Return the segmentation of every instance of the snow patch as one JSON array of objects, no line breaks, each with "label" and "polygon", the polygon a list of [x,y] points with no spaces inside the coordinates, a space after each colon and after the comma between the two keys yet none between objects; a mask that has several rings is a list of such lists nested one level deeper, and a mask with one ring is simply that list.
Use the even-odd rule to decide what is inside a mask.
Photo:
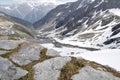
[{"label": "snow patch", "polygon": [[10,10],[12,9],[8,6],[4,7],[4,9]]},{"label": "snow patch", "polygon": [[88,60],[93,61],[94,61],[103,65],[108,65],[108,66],[113,68],[119,71],[120,71],[120,63],[119,65],[120,57],[120,49],[104,49],[106,50],[101,50],[97,51],[89,52],[86,53],[73,55],[75,57],[81,57]]},{"label": "snow patch", "polygon": [[104,2],[104,0],[100,0],[102,1],[98,3],[94,8],[98,7],[100,5]]},{"label": "snow patch", "polygon": [[113,9],[109,9],[109,13],[110,12],[118,16],[120,16],[120,9],[119,8],[115,8]]},{"label": "snow patch", "polygon": [[60,16],[62,13],[63,12],[59,12],[56,16]]},{"label": "snow patch", "polygon": [[47,43],[45,44],[40,44],[43,46],[49,49],[53,49],[59,52],[61,56],[71,56],[73,54],[80,54],[86,52],[90,52],[88,50],[84,49],[77,48],[69,47],[62,47],[58,48],[60,47],[56,47],[51,43]]}]

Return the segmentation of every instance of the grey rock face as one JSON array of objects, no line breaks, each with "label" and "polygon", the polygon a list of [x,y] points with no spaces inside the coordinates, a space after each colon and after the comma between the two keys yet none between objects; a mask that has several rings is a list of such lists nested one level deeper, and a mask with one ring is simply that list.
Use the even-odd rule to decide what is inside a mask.
[{"label": "grey rock face", "polygon": [[49,56],[60,56],[59,52],[56,51],[52,49],[48,49],[46,55]]},{"label": "grey rock face", "polygon": [[17,67],[14,66],[16,65],[14,65],[9,61],[8,60],[1,57],[0,58],[0,80],[11,80],[18,79],[26,75],[27,73],[28,72]]},{"label": "grey rock face", "polygon": [[96,70],[93,68],[89,66],[87,66],[85,67],[80,70],[79,69],[79,73],[71,77],[73,78],[70,79],[75,80],[120,80],[120,78],[118,78],[107,72]]},{"label": "grey rock face", "polygon": [[33,67],[35,71],[34,80],[58,80],[58,78],[60,75],[60,71],[63,66],[72,59],[69,57],[55,57],[57,58],[50,59],[45,61],[41,63],[39,63]]},{"label": "grey rock face", "polygon": [[27,42],[29,43],[24,43],[19,50],[19,51],[11,55],[11,58],[12,60],[20,65],[25,65],[35,60],[38,60],[40,57],[40,52],[43,47],[35,43],[31,43]]},{"label": "grey rock face", "polygon": [[0,55],[5,54],[8,52],[6,51],[0,51]]},{"label": "grey rock face", "polygon": [[1,35],[0,40],[8,40],[8,36],[2,36]]},{"label": "grey rock face", "polygon": [[8,40],[0,40],[0,48],[7,49],[8,50],[16,48],[21,42],[22,44],[22,41],[18,41]]}]

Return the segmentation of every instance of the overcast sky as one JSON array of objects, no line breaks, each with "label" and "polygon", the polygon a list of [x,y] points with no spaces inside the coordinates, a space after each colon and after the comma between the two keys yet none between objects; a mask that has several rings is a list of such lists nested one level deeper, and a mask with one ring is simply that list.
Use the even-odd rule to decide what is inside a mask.
[{"label": "overcast sky", "polygon": [[78,1],[76,0],[0,0],[0,4],[13,4],[14,3],[15,4],[24,2],[29,1],[38,1],[42,3],[47,2],[57,3],[57,4],[69,2]]}]

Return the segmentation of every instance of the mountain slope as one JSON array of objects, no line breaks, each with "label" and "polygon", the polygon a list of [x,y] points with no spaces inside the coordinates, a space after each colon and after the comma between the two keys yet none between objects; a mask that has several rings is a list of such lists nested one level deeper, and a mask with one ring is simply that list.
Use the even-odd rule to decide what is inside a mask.
[{"label": "mountain slope", "polygon": [[9,16],[2,13],[0,13],[0,32],[1,38],[3,36],[4,37],[5,36],[9,38],[15,38],[13,37],[20,38],[33,38],[34,37],[34,33],[31,31],[30,27],[28,28],[22,24],[19,23],[13,20],[14,19]]},{"label": "mountain slope", "polygon": [[[104,44],[107,45],[107,42],[111,42],[112,43],[116,42],[119,46],[119,28],[115,28],[115,30],[112,30],[112,28],[119,24],[120,15],[119,14],[115,14],[119,12],[120,4],[119,6],[120,2],[119,0],[82,0],[78,0],[77,2],[69,3],[62,5],[61,5],[57,7],[51,11],[42,19],[34,24],[35,27],[41,30],[38,31],[43,33],[42,34],[42,35],[46,35],[50,37],[54,37],[56,36],[60,38],[62,38],[61,37],[65,39],[66,37],[68,40],[69,41],[75,41],[82,42],[87,43],[85,42],[90,42],[91,45],[94,41],[96,46],[97,45],[103,46]],[[115,36],[117,33],[117,36],[113,38],[112,36]]]}]

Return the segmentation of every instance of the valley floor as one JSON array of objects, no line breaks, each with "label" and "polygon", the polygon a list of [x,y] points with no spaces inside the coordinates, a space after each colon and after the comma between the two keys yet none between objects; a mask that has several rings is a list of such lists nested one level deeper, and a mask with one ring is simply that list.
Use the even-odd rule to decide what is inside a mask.
[{"label": "valley floor", "polygon": [[[77,58],[81,57],[87,60],[94,61],[100,64],[105,65],[106,65],[115,69],[118,71],[120,71],[120,63],[119,65],[120,57],[120,49],[101,49],[101,50],[98,48],[94,48],[99,50],[92,50],[86,49],[91,46],[86,46],[84,45],[80,46],[78,45],[80,44],[76,43],[78,47],[74,47],[76,45],[73,45],[73,47],[63,46],[64,45],[65,45],[64,43],[60,44],[63,45],[61,47],[59,43],[59,47],[56,47],[56,45],[52,43],[43,43],[42,45],[47,48],[49,49],[53,49],[59,52],[61,56],[70,56],[77,57]],[[84,48],[79,48],[79,47],[83,47]],[[72,43],[68,43],[70,44],[72,45]]]}]

